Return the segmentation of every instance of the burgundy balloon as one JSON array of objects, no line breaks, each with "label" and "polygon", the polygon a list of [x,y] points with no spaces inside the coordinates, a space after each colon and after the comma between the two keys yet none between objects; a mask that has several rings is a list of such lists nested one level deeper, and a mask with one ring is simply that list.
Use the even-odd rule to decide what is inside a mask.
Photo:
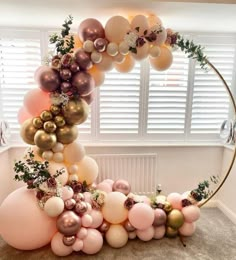
[{"label": "burgundy balloon", "polygon": [[59,74],[54,70],[50,68],[47,69],[49,70],[44,70],[39,76],[39,80],[40,88],[45,91],[48,92],[52,92],[56,90],[59,86],[60,85],[60,81]]},{"label": "burgundy balloon", "polygon": [[76,236],[64,236],[63,239],[63,244],[66,246],[72,246],[74,243],[76,239]]},{"label": "burgundy balloon", "polygon": [[99,52],[104,52],[106,48],[107,44],[108,43],[106,39],[102,38],[99,38],[94,41],[94,45],[95,49]]},{"label": "burgundy balloon", "polygon": [[93,78],[89,73],[82,71],[77,73],[76,73],[72,79],[72,86],[73,86],[77,89],[77,93],[81,96],[85,96],[91,93],[93,90],[95,86],[95,82]]},{"label": "burgundy balloon", "polygon": [[80,215],[84,214],[87,210],[88,208],[86,202],[81,201],[81,202],[76,203],[75,208],[75,212]]},{"label": "burgundy balloon", "polygon": [[104,28],[103,27],[101,23],[97,20],[92,18],[88,18],[81,23],[78,29],[78,32],[80,40],[83,42],[87,40],[95,41],[98,38],[104,38],[105,34]]},{"label": "burgundy balloon", "polygon": [[114,191],[120,192],[126,195],[128,195],[130,193],[131,187],[129,183],[128,182],[128,181],[122,179],[118,179],[120,180],[115,181],[112,188],[113,188],[113,192]]},{"label": "burgundy balloon", "polygon": [[89,95],[83,96],[83,98],[87,103],[89,105],[93,102],[95,95],[95,94],[93,90]]},{"label": "burgundy balloon", "polygon": [[88,70],[88,69],[92,68],[93,64],[90,57],[90,54],[86,53],[83,49],[78,49],[75,53],[75,60],[76,62],[80,68],[80,69],[84,70]]},{"label": "burgundy balloon", "polygon": [[65,79],[65,81],[70,79],[72,75],[71,71],[69,70],[71,69],[63,69],[61,70],[60,71],[60,76],[64,81]]},{"label": "burgundy balloon", "polygon": [[70,82],[62,82],[60,86],[61,87],[61,91],[65,93],[66,93],[71,90],[72,86]]},{"label": "burgundy balloon", "polygon": [[155,217],[154,220],[153,224],[154,226],[158,226],[166,224],[166,221],[167,217],[165,211],[161,209],[158,208],[154,210]]},{"label": "burgundy balloon", "polygon": [[70,65],[70,69],[72,73],[75,73],[79,71],[80,70],[79,65],[75,62],[74,62]]},{"label": "burgundy balloon", "polygon": [[108,223],[108,222],[104,220],[100,227],[99,226],[99,231],[103,233],[108,231],[110,227],[110,223]]},{"label": "burgundy balloon", "polygon": [[135,231],[135,227],[133,227],[131,223],[130,224],[129,220],[126,220],[124,224],[124,227],[128,233],[129,232]]},{"label": "burgundy balloon", "polygon": [[81,226],[81,220],[79,216],[77,215],[72,211],[65,211],[58,217],[57,222],[57,228],[59,232],[66,236],[71,236],[76,234],[80,228]]},{"label": "burgundy balloon", "polygon": [[69,210],[73,209],[76,204],[76,201],[73,199],[69,199],[64,202],[65,208]]}]

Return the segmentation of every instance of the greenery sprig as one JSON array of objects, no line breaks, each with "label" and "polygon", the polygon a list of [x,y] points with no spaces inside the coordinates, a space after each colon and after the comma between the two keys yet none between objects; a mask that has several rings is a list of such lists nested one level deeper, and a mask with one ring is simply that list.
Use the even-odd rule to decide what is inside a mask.
[{"label": "greenery sprig", "polygon": [[178,34],[177,37],[176,43],[175,43],[179,48],[180,46],[181,51],[184,51],[188,56],[188,58],[191,58],[197,60],[199,63],[201,68],[207,71],[208,70],[207,63],[207,57],[204,53],[203,50],[205,49],[200,45],[195,45],[194,42],[187,39],[184,39],[184,37]]},{"label": "greenery sprig", "polygon": [[51,35],[49,40],[51,44],[55,44],[57,53],[63,55],[67,53],[71,53],[73,51],[74,45],[74,39],[72,35],[70,36],[69,37],[70,29],[71,24],[72,26],[73,17],[70,15],[69,15],[62,25],[62,27],[61,34],[59,35],[56,33],[52,35]]},{"label": "greenery sprig", "polygon": [[54,182],[55,178],[64,173],[64,169],[57,170],[55,174],[53,175],[50,174],[48,169],[49,165],[48,161],[43,162],[37,161],[34,158],[34,154],[32,150],[30,150],[27,157],[26,161],[19,161],[15,162],[14,170],[16,174],[14,178],[17,181],[22,181],[26,183],[28,189],[32,189],[39,188],[40,184],[44,182],[48,181],[52,184]]}]

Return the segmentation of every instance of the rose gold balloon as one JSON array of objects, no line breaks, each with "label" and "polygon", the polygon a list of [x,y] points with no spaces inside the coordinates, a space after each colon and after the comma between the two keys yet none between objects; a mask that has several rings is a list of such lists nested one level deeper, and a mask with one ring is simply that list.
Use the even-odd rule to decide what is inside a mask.
[{"label": "rose gold balloon", "polygon": [[79,67],[79,68],[83,70],[87,70],[91,68],[93,64],[90,58],[90,55],[87,53],[82,49],[78,49],[75,53],[75,60]]},{"label": "rose gold balloon", "polygon": [[65,208],[69,210],[73,209],[76,204],[76,201],[73,199],[69,199],[64,202],[65,206]]},{"label": "rose gold balloon", "polygon": [[74,236],[65,236],[63,237],[63,241],[64,245],[68,246],[72,246],[74,243],[76,239],[76,236],[72,235]]},{"label": "rose gold balloon", "polygon": [[39,76],[39,80],[40,88],[45,91],[48,92],[52,92],[56,90],[59,87],[60,83],[60,79],[58,73],[54,70],[50,68],[47,69],[49,70],[45,70],[41,72]]},{"label": "rose gold balloon", "polygon": [[105,51],[107,44],[108,43],[106,39],[103,38],[99,38],[94,41],[94,45],[95,49],[99,52],[101,52]]},{"label": "rose gold balloon", "polygon": [[84,41],[89,40],[94,41],[98,38],[103,38],[105,37],[105,33],[102,24],[97,20],[92,18],[88,18],[81,23],[78,30],[80,40],[84,42]]},{"label": "rose gold balloon", "polygon": [[80,96],[85,96],[89,94],[93,91],[95,86],[95,82],[93,78],[89,73],[82,71],[75,74],[72,80],[72,86],[76,88],[77,92]]},{"label": "rose gold balloon", "polygon": [[115,181],[112,187],[113,188],[113,192],[114,191],[120,192],[126,195],[128,195],[130,192],[131,188],[129,183],[128,182],[128,181],[120,179],[116,181]]},{"label": "rose gold balloon", "polygon": [[135,227],[133,227],[131,223],[130,224],[129,220],[126,220],[124,224],[124,226],[126,230],[126,231],[131,232],[135,231],[136,230]]},{"label": "rose gold balloon", "polygon": [[154,210],[155,217],[154,220],[153,225],[156,226],[160,226],[165,224],[166,222],[167,217],[165,211],[161,209],[158,208]]},{"label": "rose gold balloon", "polygon": [[65,211],[65,212],[61,214],[57,220],[57,228],[59,232],[66,236],[71,236],[76,234],[80,228],[81,226],[81,220],[79,216],[77,215],[72,211]]},{"label": "rose gold balloon", "polygon": [[78,214],[84,214],[87,210],[88,208],[86,202],[80,201],[82,202],[78,202],[75,207],[75,212]]},{"label": "rose gold balloon", "polygon": [[108,222],[104,220],[100,227],[99,226],[99,231],[103,233],[103,232],[107,232],[110,226],[110,222],[109,224]]},{"label": "rose gold balloon", "polygon": [[89,106],[93,101],[95,96],[95,95],[94,91],[92,92],[88,95],[82,97],[83,101],[84,99]]}]

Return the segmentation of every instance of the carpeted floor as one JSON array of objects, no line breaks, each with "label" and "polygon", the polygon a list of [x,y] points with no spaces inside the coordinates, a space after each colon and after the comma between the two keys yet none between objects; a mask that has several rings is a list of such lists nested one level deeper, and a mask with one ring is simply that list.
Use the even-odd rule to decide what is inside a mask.
[{"label": "carpeted floor", "polygon": [[[75,253],[67,257],[66,259],[99,260],[127,260],[131,259],[140,260],[189,260],[236,260],[236,226],[222,213],[218,209],[212,208],[205,209],[202,209],[202,214],[197,226],[197,230],[193,237],[185,239],[186,245],[184,248],[179,239],[171,239],[165,238],[161,240],[153,240],[148,242],[144,242],[137,240],[129,241],[125,247],[121,249],[114,249],[105,244],[102,250],[96,256],[89,256],[81,253],[77,254]],[[60,258],[53,255],[49,246],[35,251],[19,251],[14,249],[7,245],[4,241],[0,239],[0,260],[10,260],[14,259],[21,260],[37,260],[56,259]]]}]

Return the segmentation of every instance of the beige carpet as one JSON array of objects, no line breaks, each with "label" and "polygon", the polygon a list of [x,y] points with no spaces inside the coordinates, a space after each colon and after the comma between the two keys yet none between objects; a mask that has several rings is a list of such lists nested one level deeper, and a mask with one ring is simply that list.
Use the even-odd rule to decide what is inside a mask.
[{"label": "beige carpet", "polygon": [[[153,240],[146,243],[138,240],[130,241],[123,249],[114,249],[105,244],[102,250],[96,256],[89,256],[81,253],[77,254],[75,253],[67,257],[66,259],[109,260],[113,259],[118,260],[130,259],[141,260],[199,260],[236,260],[236,226],[226,217],[219,210],[214,208],[215,209],[202,209],[202,214],[197,226],[197,230],[193,237],[185,239],[186,245],[184,248],[179,239],[169,239],[165,238],[161,240]],[[49,246],[38,250],[26,252],[16,250],[7,245],[4,241],[0,239],[0,260],[10,260],[15,259],[24,260],[28,259],[32,260],[41,259],[63,259],[53,255]]]}]

